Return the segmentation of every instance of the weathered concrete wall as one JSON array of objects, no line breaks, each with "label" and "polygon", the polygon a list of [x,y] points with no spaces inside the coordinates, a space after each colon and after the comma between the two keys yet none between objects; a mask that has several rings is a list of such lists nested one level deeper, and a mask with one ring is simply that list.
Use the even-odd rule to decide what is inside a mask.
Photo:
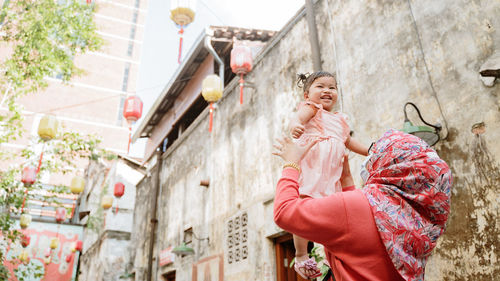
[{"label": "weathered concrete wall", "polygon": [[135,280],[147,280],[146,276],[147,272],[149,255],[149,251],[151,236],[151,222],[153,211],[152,203],[154,190],[156,182],[156,169],[154,168],[147,172],[147,176],[142,181],[138,183],[136,192],[135,205],[133,219],[133,224],[131,238],[129,249],[130,253],[130,270],[135,272]]},{"label": "weathered concrete wall", "polygon": [[[85,217],[81,222],[86,224],[83,242],[84,247],[81,258],[79,280],[87,281],[102,280],[125,280],[119,277],[125,276],[129,273],[128,266],[130,262],[130,241],[133,213],[135,202],[135,185],[143,175],[126,164],[126,160],[120,159],[108,163],[92,161],[86,171],[86,188],[81,197],[80,211],[90,210],[90,216]],[[113,208],[104,211],[101,206],[101,197],[106,194],[113,196],[114,184],[121,181],[125,186],[125,193],[120,199],[114,198]],[[118,205],[118,212],[115,211]]]},{"label": "weathered concrete wall", "polygon": [[[324,70],[337,70],[343,95],[342,104],[344,112],[348,113],[355,138],[367,144],[379,137],[387,128],[401,128],[403,124],[403,105],[408,101],[416,102],[427,122],[447,124],[442,135],[448,138],[436,144],[436,150],[451,166],[454,176],[452,212],[447,229],[428,265],[426,280],[494,280],[500,273],[498,258],[498,204],[500,191],[499,146],[494,144],[500,136],[500,116],[499,109],[500,83],[488,89],[480,81],[478,71],[482,63],[496,50],[500,49],[500,1],[410,1],[411,9],[407,1],[322,1],[316,3],[316,19],[318,24]],[[182,243],[184,230],[190,227],[199,238],[209,237],[210,241],[193,239],[192,245],[196,255],[176,259],[174,263],[154,270],[158,281],[162,273],[176,270],[177,280],[190,280],[193,263],[208,256],[224,254],[224,280],[275,280],[275,261],[272,237],[281,231],[272,222],[272,196],[281,171],[281,161],[271,155],[271,144],[286,128],[289,117],[302,95],[295,85],[295,74],[312,70],[305,18],[299,16],[279,41],[271,43],[245,80],[255,83],[255,89],[245,88],[245,103],[240,107],[235,80],[226,90],[225,97],[219,102],[215,115],[213,133],[208,133],[207,111],[199,117],[165,154],[161,176],[162,187],[159,199],[159,222],[155,256],[164,248]],[[229,263],[228,236],[228,221],[244,213],[248,214],[248,257],[240,261]],[[140,211],[137,204],[135,218],[146,218],[149,214],[147,193],[152,183],[145,180],[139,188],[143,197]],[[136,279],[138,270],[147,253],[139,249],[135,255]],[[471,133],[471,126],[481,122],[485,123],[485,133],[478,135]],[[352,154],[351,165],[356,172],[362,158]],[[200,180],[210,178],[210,187],[200,186]],[[135,232],[144,233],[143,222],[133,228]],[[411,121],[418,120],[412,109],[408,109]],[[139,239],[144,250],[148,241]],[[411,11],[416,19],[416,30]]]}]

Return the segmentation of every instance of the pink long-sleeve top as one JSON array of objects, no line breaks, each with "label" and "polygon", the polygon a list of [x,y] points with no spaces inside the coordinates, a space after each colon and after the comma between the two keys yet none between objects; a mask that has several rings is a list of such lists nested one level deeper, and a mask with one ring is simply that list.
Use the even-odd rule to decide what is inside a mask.
[{"label": "pink long-sleeve top", "polygon": [[278,183],[274,203],[274,220],[281,228],[304,238],[324,245],[326,257],[332,268],[336,281],[359,281],[364,280],[375,281],[404,280],[395,268],[380,238],[372,213],[370,206],[364,194],[359,190],[354,190],[337,193],[327,197],[314,199],[310,198],[299,198],[298,185],[299,172],[292,168],[285,168]]}]

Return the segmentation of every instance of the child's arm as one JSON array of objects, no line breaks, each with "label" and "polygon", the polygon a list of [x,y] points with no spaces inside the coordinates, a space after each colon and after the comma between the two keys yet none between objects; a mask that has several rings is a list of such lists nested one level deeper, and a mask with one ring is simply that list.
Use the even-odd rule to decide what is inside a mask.
[{"label": "child's arm", "polygon": [[310,105],[302,105],[304,106],[299,106],[299,107],[296,113],[292,119],[291,118],[289,129],[290,127],[290,132],[293,138],[298,138],[303,134],[305,129],[304,126],[316,113],[316,108]]},{"label": "child's arm", "polygon": [[361,155],[368,156],[368,153],[369,147],[362,144],[349,136],[346,142],[346,147],[350,150]]}]

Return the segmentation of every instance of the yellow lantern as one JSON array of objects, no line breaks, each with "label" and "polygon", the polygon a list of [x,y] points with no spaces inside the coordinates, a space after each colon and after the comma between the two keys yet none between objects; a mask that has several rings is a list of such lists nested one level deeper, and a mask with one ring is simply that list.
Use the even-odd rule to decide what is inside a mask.
[{"label": "yellow lantern", "polygon": [[85,185],[85,181],[83,177],[79,176],[75,176],[71,181],[70,190],[72,193],[77,194],[83,192]]},{"label": "yellow lantern", "polygon": [[109,195],[104,195],[102,198],[101,205],[103,209],[108,209],[112,207],[113,201],[113,197]]},{"label": "yellow lantern", "polygon": [[223,92],[222,91],[222,84],[221,80],[218,75],[215,74],[211,74],[206,77],[202,82],[202,95],[207,102],[215,102],[219,100],[222,96]]},{"label": "yellow lantern", "polygon": [[38,135],[45,141],[51,140],[52,139],[56,136],[58,127],[58,122],[55,116],[51,115],[44,115],[40,120],[40,122],[38,128]]},{"label": "yellow lantern", "polygon": [[171,0],[171,8],[170,10],[171,14],[171,18],[177,25],[182,26],[186,26],[194,21],[195,13],[195,0]]},{"label": "yellow lantern", "polygon": [[22,214],[20,218],[20,226],[22,229],[26,229],[29,225],[30,224],[32,219],[31,215],[27,214]]},{"label": "yellow lantern", "polygon": [[55,237],[54,236],[51,240],[50,244],[50,248],[53,249],[54,249],[58,248],[59,243],[59,239]]},{"label": "yellow lantern", "polygon": [[180,65],[181,61],[182,47],[184,28],[185,27],[194,21],[195,13],[195,0],[171,0],[171,7],[170,11],[171,15],[170,16],[174,23],[180,27],[179,33],[180,37],[179,46],[178,62]]},{"label": "yellow lantern", "polygon": [[29,257],[28,251],[24,250],[22,250],[18,257],[21,262],[26,262],[28,261],[28,257]]},{"label": "yellow lantern", "polygon": [[213,74],[207,76],[202,82],[202,95],[207,102],[209,102],[209,110],[210,114],[209,119],[209,132],[213,131],[212,130],[213,118],[213,103],[217,101],[222,97],[223,93],[223,89],[222,82],[218,75]]}]

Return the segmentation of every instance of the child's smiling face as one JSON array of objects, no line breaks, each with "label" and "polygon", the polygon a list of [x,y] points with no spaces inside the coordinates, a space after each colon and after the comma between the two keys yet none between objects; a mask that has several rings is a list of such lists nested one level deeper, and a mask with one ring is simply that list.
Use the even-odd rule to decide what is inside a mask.
[{"label": "child's smiling face", "polygon": [[336,80],[332,77],[320,77],[315,79],[309,88],[304,94],[304,98],[318,104],[321,104],[325,110],[330,111],[336,103],[338,97]]}]

